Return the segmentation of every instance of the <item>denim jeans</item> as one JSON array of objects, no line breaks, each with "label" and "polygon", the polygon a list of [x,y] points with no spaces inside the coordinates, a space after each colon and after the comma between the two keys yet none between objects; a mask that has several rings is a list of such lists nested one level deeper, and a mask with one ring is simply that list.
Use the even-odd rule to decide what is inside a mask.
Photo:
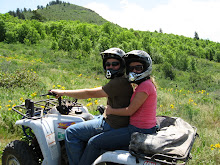
[{"label": "denim jeans", "polygon": [[103,120],[103,116],[101,116],[95,119],[79,123],[72,125],[67,128],[65,132],[65,142],[66,150],[69,162],[69,165],[78,165],[81,157],[83,153],[87,143],[91,137],[93,137],[96,135],[106,131],[112,130],[114,128],[112,128]]},{"label": "denim jeans", "polygon": [[104,150],[111,151],[109,150],[124,149],[128,149],[129,144],[131,139],[131,134],[134,132],[138,132],[148,134],[155,133],[156,131],[156,127],[154,127],[150,129],[141,129],[136,127],[132,125],[130,125],[127,127],[116,129],[112,129],[108,131],[104,132],[102,132],[90,138],[87,144],[83,154],[80,160],[79,165],[90,165],[100,156],[102,151]]}]

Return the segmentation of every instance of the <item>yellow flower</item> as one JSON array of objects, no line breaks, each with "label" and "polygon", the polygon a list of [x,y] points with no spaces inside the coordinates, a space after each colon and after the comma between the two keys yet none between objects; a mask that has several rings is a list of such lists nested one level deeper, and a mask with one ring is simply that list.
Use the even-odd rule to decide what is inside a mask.
[{"label": "yellow flower", "polygon": [[81,77],[82,75],[83,74],[79,74],[78,77]]},{"label": "yellow flower", "polygon": [[12,105],[9,104],[7,105],[6,106],[6,107],[10,107]]},{"label": "yellow flower", "polygon": [[16,104],[13,104],[12,107],[16,106]]},{"label": "yellow flower", "polygon": [[9,100],[8,103],[9,101],[9,103],[13,101]]},{"label": "yellow flower", "polygon": [[91,101],[91,98],[88,98],[87,101]]},{"label": "yellow flower", "polygon": [[21,101],[25,100],[21,97],[20,100]]},{"label": "yellow flower", "polygon": [[98,100],[96,100],[94,101],[96,105],[98,104]]},{"label": "yellow flower", "polygon": [[60,86],[62,85],[57,85],[58,88],[62,87]]},{"label": "yellow flower", "polygon": [[30,95],[33,97],[34,97],[38,94],[35,92]]},{"label": "yellow flower", "polygon": [[46,108],[44,107],[46,106],[41,106],[42,109]]},{"label": "yellow flower", "polygon": [[50,96],[49,95],[46,96],[49,100]]},{"label": "yellow flower", "polygon": [[172,103],[170,106],[173,110],[174,106]]},{"label": "yellow flower", "polygon": [[220,144],[218,143],[219,144],[215,144],[215,148],[220,148]]},{"label": "yellow flower", "polygon": [[3,106],[0,106],[0,110],[2,107]]},{"label": "yellow flower", "polygon": [[57,86],[53,85],[52,88],[55,88]]},{"label": "yellow flower", "polygon": [[92,103],[88,103],[87,106],[88,107],[92,105]]},{"label": "yellow flower", "polygon": [[8,108],[9,111],[13,109],[12,108]]},{"label": "yellow flower", "polygon": [[65,87],[62,87],[62,90],[65,90]]},{"label": "yellow flower", "polygon": [[160,105],[160,107],[163,107],[163,105]]},{"label": "yellow flower", "polygon": [[214,150],[214,148],[211,148],[211,150]]}]

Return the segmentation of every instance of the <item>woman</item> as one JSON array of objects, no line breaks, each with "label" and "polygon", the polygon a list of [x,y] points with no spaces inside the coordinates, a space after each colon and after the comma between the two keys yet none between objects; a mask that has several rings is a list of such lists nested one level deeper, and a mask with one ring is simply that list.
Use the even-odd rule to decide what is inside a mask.
[{"label": "woman", "polygon": [[89,140],[83,155],[80,160],[80,164],[89,165],[100,155],[102,150],[128,149],[129,144],[131,137],[132,132],[139,132],[149,134],[156,132],[156,113],[157,99],[156,86],[152,78],[150,77],[152,69],[152,62],[151,58],[148,53],[141,50],[134,50],[126,54],[125,58],[127,70],[128,80],[136,85],[134,92],[131,98],[131,102],[129,106],[125,108],[113,108],[108,105],[106,111],[106,115],[130,116],[130,124],[126,127],[113,130],[100,134],[91,139],[92,141]]}]

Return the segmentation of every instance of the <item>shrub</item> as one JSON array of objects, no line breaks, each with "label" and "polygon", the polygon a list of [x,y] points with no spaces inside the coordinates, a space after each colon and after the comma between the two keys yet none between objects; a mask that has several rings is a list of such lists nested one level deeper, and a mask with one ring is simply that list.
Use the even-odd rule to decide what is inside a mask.
[{"label": "shrub", "polygon": [[162,65],[162,69],[164,73],[166,79],[167,78],[171,78],[169,79],[174,80],[175,76],[175,72],[173,67],[170,63],[166,62]]},{"label": "shrub", "polygon": [[12,87],[28,87],[37,86],[38,82],[38,76],[35,72],[27,70],[19,70],[14,73],[7,73],[9,72],[4,73],[0,72],[0,86],[3,87],[9,88]]}]

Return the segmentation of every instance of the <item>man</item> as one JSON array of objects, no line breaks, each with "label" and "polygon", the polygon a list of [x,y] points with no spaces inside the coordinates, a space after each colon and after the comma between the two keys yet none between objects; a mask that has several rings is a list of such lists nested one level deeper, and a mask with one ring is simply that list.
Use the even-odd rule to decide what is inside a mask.
[{"label": "man", "polygon": [[[65,95],[79,99],[95,98],[108,97],[107,104],[114,108],[121,108],[126,107],[130,104],[130,100],[133,90],[130,84],[124,75],[125,73],[125,63],[123,57],[125,55],[124,51],[118,48],[111,48],[101,53],[103,61],[103,66],[105,73],[106,78],[111,80],[107,84],[102,87],[99,87],[91,89],[67,90],[56,90],[54,89],[50,92],[56,93],[57,97]],[[128,126],[129,120],[129,116],[106,115],[105,113],[97,119],[95,119],[72,125],[67,128],[65,134],[66,149],[70,165],[77,165],[80,163],[80,159],[84,152],[84,148],[85,148],[88,141],[94,136],[110,130]]]}]

